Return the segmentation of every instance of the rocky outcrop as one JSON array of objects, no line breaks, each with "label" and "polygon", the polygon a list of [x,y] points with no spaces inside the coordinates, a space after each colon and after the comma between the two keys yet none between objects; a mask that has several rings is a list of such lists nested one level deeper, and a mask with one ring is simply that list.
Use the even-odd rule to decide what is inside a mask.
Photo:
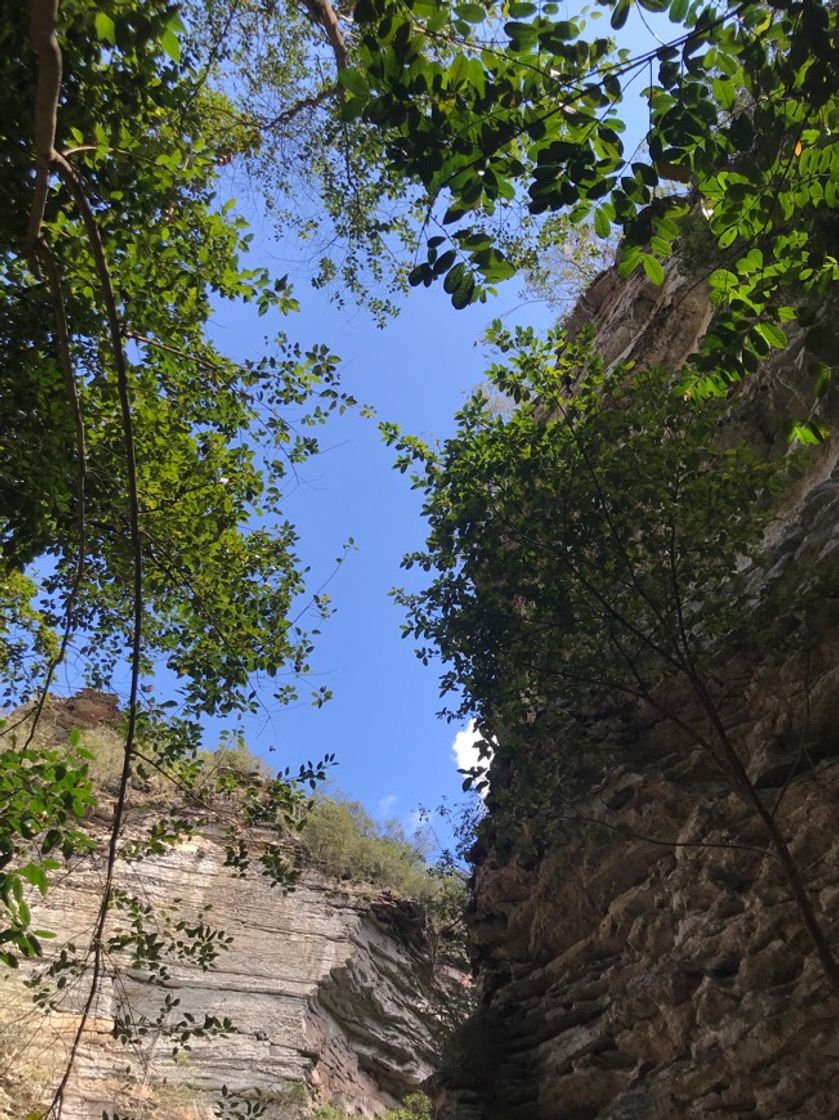
[{"label": "rocky outcrop", "polygon": [[[188,963],[175,965],[162,987],[123,967],[103,982],[64,1102],[63,1120],[98,1120],[102,1115],[161,1120],[210,1120],[223,1086],[246,1099],[261,1090],[268,1107],[264,1116],[292,1120],[319,1102],[329,1102],[355,1115],[371,1117],[394,1105],[427,1078],[437,1057],[441,999],[445,999],[447,979],[433,966],[416,907],[368,888],[335,882],[308,871],[293,892],[283,895],[259,877],[231,877],[222,844],[207,836],[183,842],[165,854],[144,860],[120,872],[120,884],[162,913],[172,905],[191,920],[209,905],[206,922],[233,938],[208,972]],[[21,1120],[30,1108],[41,1107],[57,1082],[89,983],[85,978],[73,982],[64,994],[60,1010],[46,1016],[34,1009],[16,974],[8,973],[0,984],[0,1116]],[[61,944],[87,945],[100,895],[102,865],[89,858],[49,891],[49,911],[38,920],[61,933]],[[178,1001],[167,1018],[170,1023],[190,1015],[199,1023],[208,1015],[232,1020],[235,1033],[196,1041],[173,1057],[171,1041],[151,1029],[138,1049],[123,1046],[112,1037],[115,1018],[128,1014],[155,1020],[166,996]]]},{"label": "rocky outcrop", "polygon": [[[446,1115],[517,1120],[668,1120],[674,1118],[839,1117],[839,1010],[800,922],[789,888],[753,819],[724,777],[663,721],[637,727],[631,759],[622,764],[545,841],[545,854],[534,866],[485,864],[479,869],[472,938],[486,997],[481,1015],[464,1037],[464,1052],[453,1055]],[[753,745],[752,773],[769,805],[776,803],[806,744],[813,765],[788,784],[778,815],[827,927],[835,934],[839,881],[839,741],[839,641],[826,638],[815,651],[753,666],[736,665],[726,715],[741,722],[743,746]],[[809,691],[809,726],[804,729],[805,686]],[[606,826],[586,827],[595,818]]]},{"label": "rocky outcrop", "polygon": [[[775,857],[767,849],[766,834],[733,789],[730,777],[672,723],[641,704],[614,703],[601,713],[597,732],[614,761],[587,797],[558,812],[530,859],[497,860],[492,850],[480,853],[470,936],[482,993],[481,1008],[449,1051],[438,1085],[438,1115],[445,1120],[766,1120],[839,1118],[839,998],[832,994]],[[807,469],[793,486],[767,539],[765,562],[753,579],[826,577],[805,615],[791,616],[768,648],[723,652],[712,672],[718,707],[765,805],[776,814],[833,947],[839,951],[839,521],[839,471],[836,440],[813,452]],[[711,313],[704,289],[672,268],[662,290],[638,278],[622,284],[612,271],[604,272],[570,318],[571,331],[593,322],[598,349],[609,362],[625,359],[677,369],[707,327]],[[767,453],[782,450],[784,421],[810,409],[803,341],[793,337],[789,348],[743,387],[721,439],[746,437]],[[662,681],[670,705],[690,724],[696,699],[676,681]]]}]

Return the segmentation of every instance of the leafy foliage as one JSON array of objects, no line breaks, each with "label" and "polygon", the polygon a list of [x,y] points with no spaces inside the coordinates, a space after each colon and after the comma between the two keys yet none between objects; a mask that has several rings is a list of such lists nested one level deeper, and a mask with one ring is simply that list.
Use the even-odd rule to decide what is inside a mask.
[{"label": "leafy foliage", "polygon": [[[337,359],[322,346],[302,347],[277,333],[265,353],[237,365],[220,355],[207,338],[206,325],[214,299],[236,299],[274,317],[296,306],[285,282],[244,264],[250,238],[232,206],[215,198],[224,141],[210,125],[200,96],[192,97],[195,74],[170,56],[178,18],[167,4],[147,5],[140,17],[129,3],[113,8],[107,28],[88,4],[62,4],[60,35],[73,94],[61,107],[58,136],[92,200],[116,290],[127,349],[144,554],[145,668],[160,660],[182,680],[187,712],[228,712],[253,706],[252,675],[305,670],[312,643],[299,625],[266,625],[268,619],[285,618],[304,589],[293,532],[279,506],[284,472],[318,449],[309,428],[352,401],[336,388]],[[71,191],[59,188],[49,195],[42,234],[66,277],[64,308],[77,374],[78,407],[85,427],[85,461],[80,464],[56,346],[55,310],[45,281],[15,252],[31,198],[26,165],[14,138],[28,134],[34,94],[23,13],[3,29],[4,108],[3,255],[0,349],[5,370],[0,408],[8,432],[1,473],[11,491],[3,513],[4,580],[20,599],[20,569],[42,555],[35,606],[5,636],[5,700],[24,697],[44,674],[44,632],[62,633],[66,625],[90,637],[81,650],[91,682],[105,687],[122,655],[130,615],[130,545],[126,529],[126,473],[110,339],[97,303],[99,281],[84,222]],[[81,518],[86,532],[84,577],[75,593]],[[30,662],[18,650],[29,631]],[[287,700],[295,690],[285,684],[278,692]]]},{"label": "leafy foliage", "polygon": [[[807,346],[829,367],[836,362],[837,340],[829,324],[819,325],[818,303],[837,280],[839,149],[834,141],[837,112],[834,48],[837,8],[815,0],[779,0],[731,5],[640,0],[642,9],[669,17],[673,36],[637,58],[605,36],[587,36],[587,23],[601,12],[567,18],[555,3],[465,4],[442,0],[360,0],[354,11],[361,35],[343,115],[363,119],[384,132],[390,165],[422,185],[429,197],[427,223],[440,226],[427,241],[427,259],[415,267],[409,282],[428,285],[440,277],[456,308],[485,297],[490,287],[511,274],[515,265],[499,251],[496,227],[526,199],[530,215],[563,213],[573,222],[591,221],[598,235],[608,236],[613,225],[622,232],[621,275],[640,269],[658,285],[685,219],[701,203],[720,257],[708,276],[718,315],[693,364],[696,392],[719,392],[787,340],[784,324],[797,319],[811,329]],[[644,149],[628,155],[622,141],[627,90],[635,78],[646,79],[649,120]],[[613,31],[621,30],[634,0],[604,0]]]},{"label": "leafy foliage", "polygon": [[418,897],[423,893],[427,879],[425,854],[421,846],[407,837],[398,821],[391,821],[381,829],[358,802],[321,796],[315,799],[301,835],[301,843],[306,859],[330,875],[359,882],[368,882],[378,887],[393,889],[410,897]]},{"label": "leafy foliage", "polygon": [[428,861],[427,839],[420,830],[413,838],[407,837],[399,821],[390,821],[379,827],[358,803],[319,794],[314,798],[299,835],[304,863],[336,878],[369,885],[420,904],[432,952],[465,968],[463,916],[467,900],[465,874],[448,859],[431,866]]},{"label": "leafy foliage", "polygon": [[[433,577],[424,591],[397,595],[410,614],[404,632],[422,641],[417,653],[426,661],[438,654],[446,664],[441,690],[454,696],[453,716],[475,713],[486,735],[498,734],[493,772],[515,775],[490,792],[496,810],[508,799],[515,820],[555,808],[557,795],[567,796],[598,772],[599,757],[587,728],[605,693],[644,697],[662,671],[681,671],[689,654],[692,665],[703,667],[723,638],[730,640],[742,625],[743,561],[758,544],[778,486],[778,467],[758,459],[746,446],[722,448],[714,440],[721,405],[688,399],[657,370],[605,369],[583,338],[570,345],[559,333],[540,341],[529,329],[509,333],[498,328],[495,338],[506,360],[490,370],[490,384],[517,402],[511,415],[498,415],[481,390],[461,410],[457,434],[436,453],[413,438],[388,432],[400,450],[399,468],[419,467],[414,483],[423,489],[430,533],[425,551],[406,556],[405,567],[419,566]],[[485,767],[477,767],[465,784],[482,781]],[[550,741],[550,755],[526,747]]]},{"label": "leafy foliage", "polygon": [[[463,690],[462,710],[511,729],[498,757],[547,726],[564,731],[553,782],[529,784],[535,802],[580,777],[584,719],[594,685],[645,693],[657,665],[700,671],[703,657],[736,628],[741,559],[756,542],[774,483],[771,469],[742,450],[714,444],[715,406],[700,404],[802,334],[819,398],[834,382],[838,342],[827,297],[838,276],[835,7],[815,0],[760,0],[734,5],[639,0],[673,24],[673,38],[635,59],[608,37],[587,35],[588,14],[565,20],[555,4],[358,0],[351,21],[326,3],[239,5],[236,0],[64,3],[31,3],[0,27],[0,352],[4,373],[0,390],[0,695],[5,706],[37,698],[1,731],[9,749],[0,754],[2,961],[41,953],[28,902],[57,866],[90,846],[83,824],[96,796],[92,761],[77,738],[64,754],[35,736],[54,673],[73,648],[91,685],[107,688],[128,666],[131,684],[100,913],[89,945],[48,965],[40,992],[44,1006],[92,960],[89,996],[52,1109],[61,1099],[103,968],[108,912],[121,912],[118,950],[161,981],[173,953],[210,965],[226,939],[199,915],[169,915],[155,933],[143,902],[114,888],[115,860],[160,854],[230,801],[236,813],[225,839],[232,874],[256,871],[284,890],[295,882],[287,841],[331,759],[267,778],[230,762],[209,769],[198,756],[199,719],[255,710],[258,680],[271,680],[277,701],[295,700],[313,648],[304,617],[330,614],[328,597],[309,592],[281,500],[288,473],[317,451],[316,426],[356,402],[338,386],[337,359],[325,346],[291,340],[278,319],[297,307],[287,280],[249,265],[250,234],[225,193],[225,167],[242,156],[263,191],[319,197],[308,217],[278,198],[279,228],[348,246],[348,257],[320,256],[315,283],[338,280],[382,317],[392,310],[392,291],[369,294],[369,284],[442,284],[457,309],[481,299],[519,267],[534,269],[533,249],[586,222],[579,247],[620,234],[620,275],[639,271],[659,286],[676,241],[693,239],[717,313],[678,389],[662,371],[605,371],[583,347],[555,353],[560,337],[495,336],[512,361],[491,371],[491,381],[517,408],[501,417],[476,395],[441,456],[388,428],[420,470],[432,527],[429,550],[409,560],[437,573],[428,591],[404,598],[426,659],[438,648],[453,665],[443,684]],[[416,852],[401,835],[386,843],[357,813],[326,809],[303,840],[326,859],[402,887],[420,877]],[[265,347],[234,363],[210,339],[209,316],[219,300],[241,300],[271,325]],[[177,786],[195,814],[159,814],[142,837],[120,845],[127,802],[152,793],[159,777]],[[126,1042],[166,1027],[177,1045],[234,1029],[222,1017],[191,1024],[165,1001],[157,1019],[118,1021]],[[630,81],[648,78],[646,148],[626,157],[621,116]],[[140,703],[141,681],[163,666],[179,683],[180,712]],[[790,426],[799,444],[825,438],[816,414]],[[388,263],[393,245],[425,247],[425,261]],[[606,0],[612,30],[621,31],[633,0]],[[255,853],[249,836],[266,827],[273,837]],[[551,700],[559,680],[568,699],[564,707]]]},{"label": "leafy foliage", "polygon": [[[400,1108],[387,1110],[383,1115],[383,1120],[431,1120],[432,1114],[430,1101],[426,1095],[422,1093],[409,1094]],[[322,1105],[315,1109],[312,1114],[312,1120],[350,1120],[349,1114],[345,1111],[329,1105]]]},{"label": "leafy foliage", "polygon": [[400,250],[412,252],[416,244],[416,199],[400,174],[386,165],[379,135],[359,122],[343,121],[338,111],[349,75],[344,60],[353,50],[350,11],[337,13],[331,36],[323,34],[330,7],[304,3],[240,4],[233,0],[190,0],[186,5],[190,52],[207,85],[224,95],[214,119],[228,139],[230,158],[241,156],[250,181],[264,195],[267,216],[278,237],[305,259],[305,267],[315,287],[328,290],[333,301],[342,306],[349,299],[366,305],[381,325],[396,312],[408,270]]},{"label": "leafy foliage", "polygon": [[56,936],[48,930],[32,930],[30,906],[27,896],[33,888],[42,896],[46,893],[49,873],[61,867],[62,861],[90,850],[93,844],[82,826],[82,820],[96,801],[88,773],[90,754],[80,747],[78,733],[66,749],[29,746],[17,751],[0,751],[0,798],[4,807],[0,824],[0,908],[0,962],[7,967],[17,967],[19,957],[34,958],[42,954],[41,940]]},{"label": "leafy foliage", "polygon": [[[23,881],[44,891],[47,873],[91,842],[77,828],[95,798],[85,751],[62,755],[36,738],[46,694],[57,666],[73,647],[89,683],[104,688],[131,663],[133,677],[126,744],[115,760],[116,831],[132,776],[142,783],[148,767],[189,788],[195,782],[199,716],[254,710],[256,675],[277,680],[274,696],[283,703],[295,698],[313,646],[302,617],[331,613],[326,595],[307,595],[294,532],[280,508],[284,475],[318,450],[314,427],[355,402],[337,388],[337,359],[323,346],[302,347],[277,328],[276,320],[297,307],[286,282],[246,263],[250,237],[234,206],[217,197],[229,140],[214,127],[224,99],[204,89],[189,53],[181,54],[184,25],[173,5],[116,3],[103,12],[85,2],[62,3],[56,32],[65,80],[56,92],[51,179],[38,168],[34,194],[29,146],[37,80],[49,85],[47,55],[34,36],[44,11],[36,4],[30,21],[24,8],[0,28],[3,120],[0,237],[0,353],[3,359],[0,412],[7,435],[1,448],[0,693],[6,706],[36,695],[39,699],[3,727],[2,773],[9,804],[2,835],[5,963],[40,950],[30,931]],[[207,335],[209,315],[218,300],[238,300],[276,322],[265,352],[236,363],[219,353]],[[281,777],[268,795],[265,782],[245,796],[244,829],[296,812],[292,785]],[[163,665],[181,682],[180,716],[166,721],[151,704],[141,713],[136,684]],[[261,853],[262,871],[278,883],[292,872],[278,850]],[[174,842],[179,828],[160,820],[146,851]],[[231,862],[243,873],[248,861],[244,838],[231,838]],[[308,765],[296,779],[317,782],[320,766]],[[37,129],[50,113],[39,99]],[[323,704],[329,690],[316,689],[311,699]],[[133,753],[138,741],[146,745],[145,760]],[[35,200],[44,184],[43,214]]]}]

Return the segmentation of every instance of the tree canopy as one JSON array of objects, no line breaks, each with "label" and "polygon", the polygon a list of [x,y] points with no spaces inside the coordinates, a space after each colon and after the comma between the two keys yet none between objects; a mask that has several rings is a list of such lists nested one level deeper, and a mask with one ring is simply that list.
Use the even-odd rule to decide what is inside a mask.
[{"label": "tree canopy", "polygon": [[[573,222],[591,221],[602,237],[616,225],[623,237],[618,268],[624,277],[641,268],[654,284],[663,283],[665,263],[693,210],[702,209],[715,245],[705,273],[719,312],[692,365],[699,389],[718,392],[787,341],[783,324],[797,318],[812,330],[808,342],[818,360],[835,359],[835,336],[818,318],[819,302],[837,278],[837,190],[836,9],[817,0],[774,0],[770,3],[707,4],[682,0],[639,0],[637,10],[655,20],[655,46],[635,58],[620,43],[620,32],[634,6],[631,0],[616,0],[568,19],[554,3],[515,2],[501,5],[400,0],[360,0],[355,9],[358,38],[357,68],[341,77],[348,93],[343,109],[344,118],[365,120],[383,129],[388,162],[422,185],[426,193],[426,260],[416,264],[409,281],[428,284],[440,277],[456,308],[485,297],[488,287],[513,273],[516,258],[501,251],[512,212],[525,205],[529,215],[567,213]],[[627,152],[622,137],[629,89],[641,82],[649,116],[642,147]],[[610,29],[598,36],[588,29],[601,13],[609,16]],[[830,370],[819,368],[815,375],[822,389]]]}]

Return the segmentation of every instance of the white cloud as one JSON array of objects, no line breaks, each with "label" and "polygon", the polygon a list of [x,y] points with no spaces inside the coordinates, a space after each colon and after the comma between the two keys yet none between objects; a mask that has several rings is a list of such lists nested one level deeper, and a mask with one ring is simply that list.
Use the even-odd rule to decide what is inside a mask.
[{"label": "white cloud", "polygon": [[427,823],[424,815],[422,811],[418,809],[414,809],[402,821],[403,827],[409,837],[413,837],[415,833],[421,830]]},{"label": "white cloud", "polygon": [[481,737],[476,729],[474,721],[470,721],[467,726],[457,733],[452,744],[452,753],[458,769],[467,769],[479,763],[478,752],[476,744]]},{"label": "white cloud", "polygon": [[[476,728],[474,720],[456,734],[452,744],[452,754],[459,770],[467,770],[475,766],[487,764],[488,758],[480,759],[477,745],[483,738]],[[481,796],[485,796],[487,791],[484,789]]]},{"label": "white cloud", "polygon": [[380,818],[386,818],[392,815],[392,813],[399,799],[398,795],[394,794],[389,794],[379,799],[377,806],[377,816]]}]

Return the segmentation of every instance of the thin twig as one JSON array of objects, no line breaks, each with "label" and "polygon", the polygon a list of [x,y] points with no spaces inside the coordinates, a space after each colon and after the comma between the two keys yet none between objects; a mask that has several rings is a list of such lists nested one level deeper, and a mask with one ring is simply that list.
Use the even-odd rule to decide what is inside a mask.
[{"label": "thin twig", "polygon": [[613,824],[599,818],[587,817],[574,810],[571,816],[563,819],[575,819],[583,823],[599,826],[618,833],[628,839],[632,839],[658,846],[673,848],[688,848],[734,850],[743,850],[766,856],[774,857],[775,853],[768,849],[757,846],[733,842],[688,841],[672,840],[649,836],[638,832],[624,825]]},{"label": "thin twig", "polygon": [[340,87],[334,86],[326,86],[317,93],[303,98],[281,112],[271,120],[255,122],[261,130],[269,130],[282,127],[290,123],[301,113],[308,109],[314,109],[340,93]]}]

